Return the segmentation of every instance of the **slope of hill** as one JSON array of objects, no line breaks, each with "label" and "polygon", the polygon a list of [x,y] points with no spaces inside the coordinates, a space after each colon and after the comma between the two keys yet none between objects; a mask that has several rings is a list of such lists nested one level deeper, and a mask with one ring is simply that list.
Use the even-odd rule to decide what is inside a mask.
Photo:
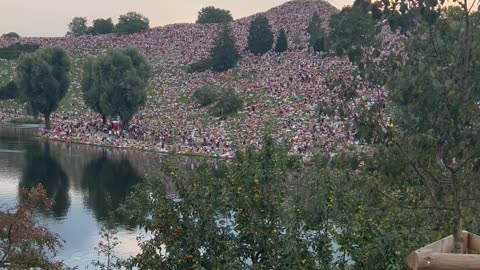
[{"label": "slope of hill", "polygon": [[[318,108],[327,107],[333,110],[348,111],[352,116],[356,114],[359,102],[374,102],[378,93],[372,89],[364,89],[365,85],[350,76],[354,68],[346,58],[322,57],[310,53],[306,48],[306,28],[313,12],[318,11],[327,30],[330,16],[337,11],[333,6],[321,0],[295,0],[271,9],[265,12],[275,31],[283,27],[288,31],[290,50],[280,55],[269,53],[261,57],[253,56],[242,50],[243,58],[239,65],[231,71],[219,74],[210,72],[187,74],[186,65],[206,57],[218,29],[216,25],[178,24],[155,28],[145,33],[119,37],[111,35],[70,38],[24,38],[14,41],[0,40],[0,46],[5,46],[12,42],[35,43],[45,46],[61,46],[69,50],[74,58],[74,79],[68,95],[62,103],[56,124],[61,130],[70,130],[69,135],[50,134],[65,139],[91,143],[152,149],[160,137],[168,137],[169,147],[181,152],[210,153],[225,153],[251,145],[259,147],[265,124],[269,125],[273,133],[289,141],[292,153],[310,155],[315,148],[328,151],[341,147],[353,147],[355,143],[353,132],[345,128],[352,119],[336,117],[329,118],[318,114]],[[147,106],[132,120],[134,136],[130,139],[109,141],[104,139],[105,134],[85,135],[85,125],[96,128],[98,117],[87,113],[80,96],[79,85],[81,64],[86,56],[103,52],[106,48],[135,46],[148,57],[153,67],[153,77],[150,83]],[[192,94],[198,87],[211,85],[220,90],[230,87],[236,90],[246,102],[244,110],[237,115],[221,119],[210,117],[207,108],[197,108],[191,98]],[[334,84],[339,80],[346,81],[362,95],[354,104],[338,104],[340,89]],[[249,23],[255,15],[234,21],[232,26],[240,49],[245,49]],[[69,119],[69,125],[59,119]]]}]

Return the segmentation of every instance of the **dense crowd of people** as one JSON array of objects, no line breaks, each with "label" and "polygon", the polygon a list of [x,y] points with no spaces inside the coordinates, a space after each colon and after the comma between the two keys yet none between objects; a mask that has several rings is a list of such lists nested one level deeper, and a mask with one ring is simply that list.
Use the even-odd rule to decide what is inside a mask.
[{"label": "dense crowd of people", "polygon": [[[111,123],[104,125],[100,116],[88,111],[78,94],[69,96],[73,110],[56,112],[53,116],[53,130],[42,130],[42,136],[61,140],[117,147],[129,147],[147,150],[185,152],[227,157],[233,156],[236,150],[250,146],[261,148],[262,135],[266,128],[277,138],[287,140],[292,154],[301,154],[308,160],[315,149],[327,151],[348,147],[356,147],[361,145],[349,123],[359,114],[359,110],[368,109],[368,104],[383,102],[386,98],[382,90],[371,85],[354,76],[355,66],[347,58],[312,53],[307,46],[308,37],[305,30],[314,11],[320,14],[324,28],[328,31],[328,19],[336,10],[332,5],[320,0],[295,0],[265,12],[275,33],[282,28],[286,30],[289,41],[289,50],[281,54],[270,52],[262,56],[254,56],[245,51],[249,24],[253,16],[241,19],[231,23],[243,59],[235,69],[222,73],[207,72],[190,74],[186,72],[188,65],[208,56],[211,45],[219,30],[219,25],[176,24],[155,28],[143,33],[121,36],[111,35],[56,38],[38,38],[0,39],[0,48],[19,42],[47,46],[62,46],[76,57],[83,57],[101,53],[108,48],[134,46],[148,58],[154,72],[149,87],[149,96],[145,108],[136,115],[127,129],[117,131]],[[244,100],[244,108],[238,115],[219,118],[209,116],[208,109],[197,106],[191,97],[194,91],[203,86],[212,86],[220,91],[232,87]],[[358,98],[340,105],[337,101],[346,85],[358,94]],[[393,46],[398,46],[396,40],[400,35],[383,30],[385,53]],[[329,108],[334,114],[321,114],[322,108]],[[0,119],[8,113],[1,111]],[[336,84],[339,80],[343,82],[342,87]],[[338,112],[348,112],[348,117]]]}]

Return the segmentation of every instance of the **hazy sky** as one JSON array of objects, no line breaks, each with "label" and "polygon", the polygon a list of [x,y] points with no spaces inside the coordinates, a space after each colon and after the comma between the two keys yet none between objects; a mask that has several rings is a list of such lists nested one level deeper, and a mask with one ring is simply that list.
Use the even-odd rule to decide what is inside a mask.
[{"label": "hazy sky", "polygon": [[[90,23],[93,19],[112,17],[115,23],[120,15],[133,10],[141,13],[149,18],[151,27],[184,22],[194,22],[198,11],[203,7],[211,5],[230,10],[235,19],[247,16],[258,12],[265,11],[272,7],[282,4],[288,0],[0,0],[0,34],[13,31],[22,36],[64,36],[67,31],[67,26],[73,17],[78,16],[87,17]],[[329,0],[333,5],[339,8],[354,1],[344,0]]]}]

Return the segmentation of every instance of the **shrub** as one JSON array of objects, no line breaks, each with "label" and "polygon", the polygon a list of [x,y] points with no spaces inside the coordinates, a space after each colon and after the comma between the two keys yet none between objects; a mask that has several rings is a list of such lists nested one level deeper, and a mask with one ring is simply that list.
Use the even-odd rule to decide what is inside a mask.
[{"label": "shrub", "polygon": [[198,89],[194,92],[193,96],[195,100],[195,102],[201,106],[207,106],[213,103],[217,100],[218,94],[218,92],[214,90],[215,89],[211,86],[206,86]]},{"label": "shrub", "polygon": [[217,103],[210,109],[210,113],[215,116],[219,117],[223,116],[230,115],[237,113],[243,106],[243,100],[237,95],[233,89],[228,89],[221,95]]}]

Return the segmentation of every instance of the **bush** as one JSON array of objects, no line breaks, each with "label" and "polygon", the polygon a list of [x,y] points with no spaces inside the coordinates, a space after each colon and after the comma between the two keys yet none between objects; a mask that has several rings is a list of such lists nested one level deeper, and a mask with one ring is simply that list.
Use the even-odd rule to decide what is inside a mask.
[{"label": "bush", "polygon": [[230,115],[237,113],[243,106],[243,100],[237,95],[233,89],[229,89],[224,92],[220,97],[217,103],[210,109],[210,113],[215,116],[219,117],[223,116]]},{"label": "bush", "polygon": [[18,92],[17,85],[12,81],[5,86],[4,87],[0,87],[0,100],[3,100],[14,99],[18,96]]},{"label": "bush", "polygon": [[34,45],[28,44],[21,44],[17,43],[15,44],[14,44],[4,48],[0,48],[0,57],[1,59],[12,60],[17,59],[23,53],[32,53],[39,49],[40,47],[39,45],[33,44]]},{"label": "bush", "polygon": [[203,106],[207,106],[213,103],[217,100],[218,94],[218,92],[214,90],[215,89],[211,86],[206,86],[198,89],[194,92],[193,96],[195,100],[196,103],[203,107]]},{"label": "bush", "polygon": [[211,62],[209,58],[207,58],[194,63],[189,66],[187,72],[190,73],[200,72],[204,72],[210,69],[211,69]]}]

